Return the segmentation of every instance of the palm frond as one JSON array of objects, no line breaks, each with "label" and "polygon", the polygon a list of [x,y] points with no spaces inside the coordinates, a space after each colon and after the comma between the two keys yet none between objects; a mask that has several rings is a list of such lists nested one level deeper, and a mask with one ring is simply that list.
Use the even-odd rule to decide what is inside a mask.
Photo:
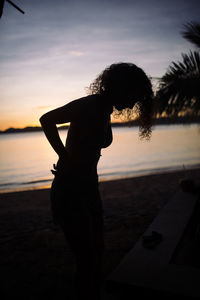
[{"label": "palm frond", "polygon": [[200,23],[194,22],[190,22],[184,25],[185,29],[182,33],[183,37],[185,38],[192,43],[197,47],[200,48]]},{"label": "palm frond", "polygon": [[182,54],[182,62],[173,62],[164,76],[160,79],[160,86],[156,96],[157,100],[157,113],[160,114],[164,113],[170,116],[177,116],[181,112],[189,112],[194,114],[192,115],[196,115],[200,114],[200,52],[191,52],[188,54]]},{"label": "palm frond", "polygon": [[192,76],[196,77],[200,76],[200,53],[190,51],[190,53],[188,54],[182,54],[182,57],[183,61],[181,62],[172,62],[172,64],[173,65],[169,66],[168,70],[165,75],[161,78],[161,82],[163,82],[165,83],[175,79],[173,78],[191,78]]}]

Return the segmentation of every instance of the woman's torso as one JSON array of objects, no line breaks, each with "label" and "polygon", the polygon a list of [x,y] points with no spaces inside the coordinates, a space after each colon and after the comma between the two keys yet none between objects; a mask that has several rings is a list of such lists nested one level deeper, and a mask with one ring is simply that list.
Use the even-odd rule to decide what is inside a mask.
[{"label": "woman's torso", "polygon": [[100,97],[91,96],[79,100],[81,110],[80,110],[77,117],[71,122],[66,141],[66,157],[60,158],[57,164],[57,171],[52,185],[51,196],[52,209],[55,221],[57,221],[69,214],[75,214],[79,213],[83,214],[98,213],[102,213],[102,205],[98,188],[97,162],[99,161],[101,149],[109,146],[112,141],[112,133],[110,123],[110,112],[103,104]]},{"label": "woman's torso", "polygon": [[58,167],[67,169],[65,170],[77,174],[78,172],[89,173],[95,172],[101,153],[101,149],[109,146],[112,142],[112,132],[110,122],[110,117],[111,109],[105,102],[102,96],[98,95],[92,95],[75,101],[79,101],[80,108],[76,118],[71,122],[69,128],[65,146],[67,151],[66,161],[64,162],[58,161]]}]

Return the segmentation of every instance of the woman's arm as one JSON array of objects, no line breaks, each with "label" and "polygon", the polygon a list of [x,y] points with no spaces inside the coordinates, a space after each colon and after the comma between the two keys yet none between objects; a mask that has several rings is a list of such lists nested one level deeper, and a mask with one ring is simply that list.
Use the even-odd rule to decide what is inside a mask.
[{"label": "woman's arm", "polygon": [[54,150],[58,155],[60,157],[61,157],[65,156],[66,152],[65,146],[63,144],[60,138],[56,124],[61,124],[73,121],[78,115],[80,111],[80,105],[77,100],[76,100],[66,105],[51,111],[41,116],[40,121],[41,125],[46,136],[49,142]]},{"label": "woman's arm", "polygon": [[41,125],[46,136],[49,142],[54,150],[58,155],[60,157],[64,155],[65,153],[65,148],[61,140],[57,129],[56,124],[52,123],[51,124],[51,120],[49,116],[49,113],[47,113],[41,117],[40,120]]}]

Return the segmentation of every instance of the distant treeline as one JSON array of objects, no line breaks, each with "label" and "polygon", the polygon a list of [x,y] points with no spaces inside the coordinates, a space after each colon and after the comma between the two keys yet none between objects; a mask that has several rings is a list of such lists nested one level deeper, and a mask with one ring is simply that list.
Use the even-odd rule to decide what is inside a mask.
[{"label": "distant treeline", "polygon": [[[155,121],[154,125],[159,125],[178,124],[185,124],[200,123],[200,116],[190,117],[186,116],[188,117],[183,117],[173,118],[165,117],[157,119]],[[17,133],[29,132],[33,132],[42,131],[42,128],[39,126],[34,127],[30,126],[23,128],[9,128],[3,131],[0,131],[0,134]],[[116,122],[112,123],[112,127],[121,127],[134,126],[138,126],[138,121],[136,120],[132,121],[126,122]],[[60,125],[59,130],[66,130],[69,126],[70,125],[66,125],[65,126],[61,126]]]}]

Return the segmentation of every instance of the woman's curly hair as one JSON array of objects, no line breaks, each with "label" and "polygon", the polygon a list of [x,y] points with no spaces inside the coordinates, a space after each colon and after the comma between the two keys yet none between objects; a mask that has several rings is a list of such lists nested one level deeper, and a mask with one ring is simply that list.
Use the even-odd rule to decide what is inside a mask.
[{"label": "woman's curly hair", "polygon": [[[112,95],[116,95],[120,93],[125,95],[127,90],[129,91],[133,91],[133,100],[137,100],[133,108],[134,109],[126,108],[119,111],[114,107],[113,115],[122,119],[129,122],[136,119],[139,126],[139,134],[141,138],[149,139],[151,137],[152,127],[154,117],[153,100],[154,99],[153,94],[152,85],[150,80],[142,69],[131,63],[114,63],[108,67],[101,73],[98,76],[94,81],[88,88],[90,94],[99,94],[107,96]],[[138,99],[134,99],[135,90],[137,91]]]}]

